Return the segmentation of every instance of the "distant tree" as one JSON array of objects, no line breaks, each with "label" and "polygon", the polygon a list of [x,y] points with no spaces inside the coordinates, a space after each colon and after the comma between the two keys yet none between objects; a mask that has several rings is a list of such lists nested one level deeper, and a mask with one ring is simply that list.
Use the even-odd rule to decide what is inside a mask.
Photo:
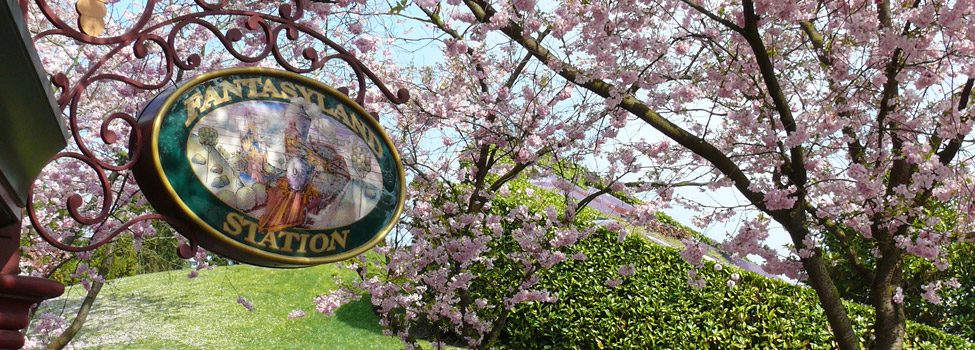
[{"label": "distant tree", "polygon": [[200,143],[214,148],[217,144],[218,136],[218,132],[214,128],[207,126],[208,127],[203,127],[199,129]]}]

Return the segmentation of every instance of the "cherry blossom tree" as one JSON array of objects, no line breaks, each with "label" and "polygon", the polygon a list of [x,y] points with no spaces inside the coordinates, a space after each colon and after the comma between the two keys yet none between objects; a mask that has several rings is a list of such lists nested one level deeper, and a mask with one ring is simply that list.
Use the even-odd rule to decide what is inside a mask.
[{"label": "cherry blossom tree", "polygon": [[[462,36],[426,10],[424,23],[444,34],[433,40],[446,59],[431,66],[408,66],[381,70],[385,80],[411,88],[412,102],[379,114],[394,116],[393,136],[411,180],[402,226],[372,259],[364,256],[346,266],[358,271],[361,280],[315,300],[319,313],[331,314],[340,305],[358,297],[357,292],[367,292],[388,333],[398,335],[409,349],[418,345],[418,337],[479,348],[494,346],[513,307],[524,302],[551,302],[559,296],[534,287],[546,271],[566,259],[586,259],[571,247],[595,228],[580,225],[574,217],[594,198],[567,198],[566,205],[550,202],[537,211],[520,202],[496,208],[498,197],[518,198],[522,201],[536,201],[535,189],[522,181],[527,177],[556,176],[556,186],[566,192],[575,186],[564,178],[566,171],[559,165],[586,157],[600,138],[599,123],[606,115],[602,107],[592,108],[591,96],[573,96],[571,86],[532,62],[532,58],[513,45],[494,49],[479,44],[470,46]],[[635,171],[616,159],[599,174],[615,180]],[[484,275],[489,271],[511,271],[491,280]],[[607,189],[621,182],[606,182]]]},{"label": "cherry blossom tree", "polygon": [[[971,167],[971,98],[974,75],[972,1],[707,1],[538,1],[426,0],[414,2],[430,19],[443,21],[442,33],[456,32],[467,47],[507,47],[514,44],[561,79],[602,98],[610,136],[636,123],[651,127],[658,132],[647,136],[665,138],[674,144],[665,152],[653,153],[634,147],[641,159],[657,160],[664,155],[695,171],[672,175],[709,176],[708,190],[731,188],[748,204],[701,212],[701,222],[724,221],[745,210],[763,214],[742,223],[723,246],[740,256],[762,256],[768,270],[806,281],[816,291],[840,348],[902,348],[906,318],[901,296],[906,256],[925,258],[943,270],[947,265],[946,252],[955,243],[972,239]],[[825,260],[822,241],[840,242],[833,251],[843,256],[828,263],[848,264],[867,288],[877,317],[869,338],[855,334]],[[796,250],[784,257],[763,244],[773,222],[785,229]],[[958,213],[950,231],[937,230],[941,219],[925,209],[930,201],[949,203]],[[924,296],[936,304],[939,289],[959,287],[952,281],[929,280]],[[655,200],[685,202],[691,200],[660,190],[649,192]],[[866,242],[873,259],[865,260],[854,252],[854,240]]]}]

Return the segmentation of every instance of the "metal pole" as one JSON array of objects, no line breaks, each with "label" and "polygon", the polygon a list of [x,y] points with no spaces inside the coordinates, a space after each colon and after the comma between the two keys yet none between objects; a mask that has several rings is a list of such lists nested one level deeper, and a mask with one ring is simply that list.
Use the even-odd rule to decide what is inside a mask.
[{"label": "metal pole", "polygon": [[21,330],[28,325],[31,308],[41,301],[59,296],[64,292],[64,285],[56,281],[47,279],[27,276],[19,276],[19,259],[21,224],[17,222],[0,228],[0,261],[4,262],[0,272],[0,349],[19,349],[25,344],[25,338]]}]

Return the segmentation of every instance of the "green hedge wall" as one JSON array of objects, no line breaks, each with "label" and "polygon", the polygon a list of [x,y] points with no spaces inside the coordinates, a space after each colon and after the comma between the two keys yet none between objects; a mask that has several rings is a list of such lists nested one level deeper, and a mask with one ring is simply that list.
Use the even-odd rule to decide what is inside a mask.
[{"label": "green hedge wall", "polygon": [[[532,303],[519,305],[511,314],[500,344],[511,349],[821,349],[834,348],[825,317],[812,290],[730,267],[715,271],[711,262],[699,271],[710,283],[699,291],[687,283],[687,264],[680,258],[676,249],[657,246],[640,237],[630,236],[622,243],[617,243],[617,235],[602,229],[575,246],[589,257],[583,261],[567,261],[547,273],[538,287],[557,293],[560,299],[553,304]],[[923,325],[909,323],[906,347],[925,349],[970,349],[975,347],[963,339]],[[857,332],[869,343],[872,308],[849,302],[848,307]],[[627,264],[636,265],[636,273],[628,277],[619,276],[616,269]],[[616,288],[607,286],[605,280],[620,277],[624,282]],[[725,286],[732,273],[740,273],[740,278],[734,287]]]}]

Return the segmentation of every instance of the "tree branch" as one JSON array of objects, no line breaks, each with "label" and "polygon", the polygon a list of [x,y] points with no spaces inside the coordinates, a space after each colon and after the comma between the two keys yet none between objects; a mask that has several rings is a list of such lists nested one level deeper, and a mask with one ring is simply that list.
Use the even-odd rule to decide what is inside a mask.
[{"label": "tree branch", "polygon": [[[758,17],[755,13],[753,4],[751,0],[745,0],[743,3],[745,27],[742,33],[753,52],[769,96],[772,100],[780,120],[787,133],[791,135],[797,131],[797,125],[774,70],[774,66],[758,30]],[[784,172],[798,189],[797,197],[802,201],[804,196],[803,191],[807,178],[804,162],[805,153],[801,144],[790,148],[789,155],[785,160],[790,166]]]},{"label": "tree branch", "polygon": [[[832,60],[827,54],[827,48],[823,37],[811,22],[805,21],[800,23],[800,27],[807,36],[815,49],[819,51],[816,55],[820,63],[828,67],[832,67]],[[847,126],[842,129],[843,134],[849,137],[850,141],[847,144],[847,150],[852,162],[858,164],[862,164],[865,147],[860,143],[859,138],[855,131],[852,127]],[[838,104],[845,104],[846,100],[845,95],[837,94]],[[828,78],[830,88],[834,91],[839,90],[834,82],[832,78]],[[850,112],[841,112],[839,116],[850,117]]]},{"label": "tree branch", "polygon": [[[77,315],[68,327],[56,338],[49,343],[44,350],[58,350],[64,348],[74,337],[80,330],[86,321],[92,306],[104,284],[105,283],[93,280],[90,288],[78,311]],[[106,278],[110,268],[114,262],[114,243],[111,243],[106,246],[105,252],[105,256],[98,270],[98,274]]]},{"label": "tree branch", "polygon": [[690,0],[680,0],[689,6],[713,20],[736,32],[742,33],[744,30],[743,28],[728,20],[714,14],[698,4]]},{"label": "tree branch", "polygon": [[863,281],[874,281],[874,273],[864,265],[852,247],[852,241],[842,228],[831,220],[817,216],[812,210],[808,210],[809,214],[815,218],[819,224],[826,228],[830,233],[836,236],[840,243],[842,252],[851,263],[855,271]]},{"label": "tree branch", "polygon": [[[944,165],[948,165],[956,155],[960,149],[964,135],[958,135],[951,139],[944,149],[937,153],[940,162]],[[972,94],[973,88],[975,85],[975,78],[969,78],[963,88],[960,96],[957,110],[960,111],[964,110],[967,106],[969,99]]]},{"label": "tree branch", "polygon": [[[642,120],[679,144],[707,160],[724,175],[731,179],[737,189],[757,208],[765,211],[764,194],[749,189],[751,182],[730,158],[708,142],[688,132],[660,115],[655,111],[631,95],[625,95],[620,103],[620,107]],[[556,63],[562,67],[556,72],[567,80],[600,96],[605,98],[610,96],[610,91],[622,91],[614,86],[600,79],[587,79],[583,82],[584,73],[559,59],[534,38],[522,36],[522,27],[513,21],[509,21],[500,31],[527,50],[543,63]],[[488,22],[495,11],[482,0],[464,0],[477,20],[483,23]]]}]

